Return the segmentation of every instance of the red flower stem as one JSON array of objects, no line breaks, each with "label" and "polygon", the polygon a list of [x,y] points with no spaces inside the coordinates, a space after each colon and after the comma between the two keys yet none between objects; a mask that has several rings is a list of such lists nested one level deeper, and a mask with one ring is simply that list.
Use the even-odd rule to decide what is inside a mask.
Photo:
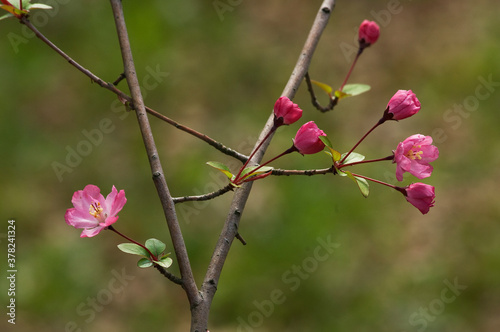
[{"label": "red flower stem", "polygon": [[259,144],[252,152],[244,164],[240,169],[235,179],[239,179],[240,176],[242,172],[247,166],[250,161],[263,144],[269,137],[277,128],[275,125],[273,125],[265,137]]},{"label": "red flower stem", "polygon": [[374,179],[368,177],[353,173],[351,173],[353,176],[365,179],[366,180],[370,181],[387,186],[397,190],[398,187],[394,185],[378,180]]},{"label": "red flower stem", "polygon": [[340,88],[339,87],[339,91],[342,91],[348,80],[357,62],[357,61],[363,50],[361,47],[360,47],[352,64],[347,75],[346,76]]},{"label": "red flower stem", "polygon": [[[293,144],[293,146],[277,156],[264,163],[260,165],[249,173],[245,174],[245,178],[246,178],[257,171],[261,168],[265,166],[279,158],[283,156],[292,152],[297,151],[296,147]],[[240,178],[236,178],[235,180],[235,184],[239,185],[240,184],[238,180],[242,180]]]},{"label": "red flower stem", "polygon": [[133,243],[137,245],[138,245],[146,250],[154,260],[158,260],[158,258],[154,255],[151,252],[148,248],[134,240],[130,238],[118,231],[111,225],[107,227],[110,230],[114,232],[120,236]]},{"label": "red flower stem", "polygon": [[380,125],[385,122],[385,119],[381,118],[364,136],[363,136],[344,157],[340,162],[339,164],[342,164],[346,159],[355,149],[372,131]]},{"label": "red flower stem", "polygon": [[375,159],[369,160],[365,160],[357,162],[356,162],[340,165],[336,168],[339,169],[340,169],[346,166],[353,166],[358,164],[362,164],[376,162],[388,160],[392,160],[394,159],[394,155],[391,155],[384,158]]}]

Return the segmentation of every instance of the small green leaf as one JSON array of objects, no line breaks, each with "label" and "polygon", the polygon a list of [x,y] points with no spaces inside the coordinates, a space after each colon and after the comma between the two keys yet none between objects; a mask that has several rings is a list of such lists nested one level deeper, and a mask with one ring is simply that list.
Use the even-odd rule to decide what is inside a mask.
[{"label": "small green leaf", "polygon": [[[344,165],[347,164],[362,161],[365,159],[365,156],[355,152],[351,152],[344,162],[343,163]],[[343,159],[346,154],[345,152],[343,155],[342,153],[342,157]]]},{"label": "small green leaf", "polygon": [[134,243],[123,243],[116,246],[122,251],[126,253],[143,256],[145,257],[149,257],[149,253],[142,247]]},{"label": "small green leaf", "polygon": [[223,173],[231,180],[233,177],[233,175],[228,167],[224,164],[219,162],[213,161],[208,161],[206,164],[212,167],[217,169]]},{"label": "small green leaf", "polygon": [[165,268],[167,268],[171,266],[173,262],[173,260],[169,257],[164,256],[158,261],[156,261],[154,262],[161,266]]},{"label": "small green leaf", "polygon": [[349,95],[350,96],[355,96],[361,94],[370,90],[371,88],[369,85],[365,84],[346,84],[343,89],[343,92]]},{"label": "small green leaf", "polygon": [[259,167],[258,164],[257,166],[253,166],[245,168],[242,172],[240,176],[242,180],[243,179],[246,180],[252,177],[261,175],[262,174],[272,172],[272,171],[274,168],[270,166],[264,166],[260,168],[255,172],[252,173],[252,171]]},{"label": "small green leaf", "polygon": [[341,156],[340,152],[339,152],[335,150],[330,147],[328,147],[330,151],[328,152],[327,152],[332,158],[334,163],[339,161],[339,159],[340,161],[342,156]]},{"label": "small green leaf", "polygon": [[33,9],[42,9],[46,10],[53,9],[51,6],[43,4],[37,3],[35,4],[30,4],[26,9],[32,10]]},{"label": "small green leaf", "polygon": [[153,238],[146,240],[145,246],[151,251],[151,253],[157,257],[161,255],[164,251],[166,247],[166,245],[161,241],[157,239]]},{"label": "small green leaf", "polygon": [[342,91],[338,90],[336,90],[334,94],[335,97],[339,100],[345,97],[351,96],[350,95]]},{"label": "small green leaf", "polygon": [[332,144],[329,139],[328,136],[318,136],[318,137],[325,145],[326,146],[330,148],[332,148]]},{"label": "small green leaf", "polygon": [[354,176],[351,172],[347,171],[343,171],[346,175],[356,183],[362,194],[365,198],[368,197],[369,193],[369,185],[367,181],[365,179]]},{"label": "small green leaf", "polygon": [[150,260],[146,258],[143,258],[138,261],[137,266],[141,268],[147,268],[152,266],[153,264]]},{"label": "small green leaf", "polygon": [[329,85],[313,80],[311,80],[311,82],[319,87],[329,95],[331,95],[331,94],[333,90]]},{"label": "small green leaf", "polygon": [[[6,14],[1,16],[0,15],[0,20],[6,19],[12,17],[13,17],[15,16],[9,13]],[[1,5],[0,7],[1,9]]]}]

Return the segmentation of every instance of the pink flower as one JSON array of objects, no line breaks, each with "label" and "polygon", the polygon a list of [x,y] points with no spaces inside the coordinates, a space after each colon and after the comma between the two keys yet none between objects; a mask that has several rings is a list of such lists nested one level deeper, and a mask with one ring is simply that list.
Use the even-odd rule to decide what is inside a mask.
[{"label": "pink flower", "polygon": [[435,189],[433,186],[421,183],[414,183],[404,188],[400,191],[405,195],[406,200],[420,210],[421,213],[424,214],[428,213],[430,208],[434,206],[435,194]]},{"label": "pink flower", "polygon": [[401,120],[411,116],[415,114],[420,110],[421,106],[419,101],[414,93],[410,90],[398,90],[394,96],[390,100],[385,111],[384,116],[385,120]]},{"label": "pink flower", "polygon": [[397,148],[394,152],[394,162],[397,163],[396,175],[397,181],[403,181],[403,172],[408,172],[420,179],[422,179],[430,176],[434,168],[428,163],[437,159],[439,155],[438,147],[431,145],[433,137],[417,134],[409,137],[398,144]]},{"label": "pink flower", "polygon": [[125,193],[123,189],[118,192],[114,185],[111,192],[105,199],[97,186],[92,185],[88,185],[82,190],[76,191],[71,199],[74,207],[67,210],[65,216],[66,223],[77,228],[84,228],[80,237],[92,237],[98,234],[99,232],[117,221],[118,217],[116,215],[123,207],[126,202]]},{"label": "pink flower", "polygon": [[274,106],[275,123],[276,127],[283,125],[288,125],[293,123],[300,119],[302,115],[302,111],[297,104],[294,104],[287,96],[281,96],[276,102]]},{"label": "pink flower", "polygon": [[380,29],[376,22],[365,20],[361,23],[359,30],[359,42],[361,45],[368,46],[374,43],[378,40],[380,33]]},{"label": "pink flower", "polygon": [[314,121],[310,121],[303,125],[298,131],[295,137],[294,141],[294,145],[298,152],[302,154],[314,154],[323,150],[325,145],[319,138],[319,136],[327,136],[324,132],[318,128]]}]

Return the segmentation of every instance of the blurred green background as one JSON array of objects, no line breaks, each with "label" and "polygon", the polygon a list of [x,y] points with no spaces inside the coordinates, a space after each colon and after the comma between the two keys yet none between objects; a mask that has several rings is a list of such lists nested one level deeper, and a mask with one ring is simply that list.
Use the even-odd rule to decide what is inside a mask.
[{"label": "blurred green background", "polygon": [[[379,22],[382,37],[364,53],[349,82],[371,84],[370,92],[341,102],[334,111],[322,115],[311,106],[305,85],[301,86],[294,101],[304,109],[303,121],[315,120],[341,152],[348,150],[380,117],[390,97],[399,89],[413,89],[422,103],[422,111],[414,118],[382,125],[356,150],[371,159],[388,155],[398,142],[415,133],[433,135],[441,152],[432,177],[423,181],[436,186],[436,206],[424,217],[397,192],[374,184],[366,200],[349,180],[331,176],[267,178],[255,184],[240,225],[248,246],[235,242],[225,265],[210,317],[210,331],[500,331],[500,209],[497,195],[499,182],[500,28],[497,0],[373,1],[339,1],[319,45],[310,70],[312,78],[339,87],[351,62],[357,27],[364,18]],[[79,239],[80,231],[66,225],[63,218],[73,193],[91,182],[108,194],[112,185],[125,190],[128,201],[115,228],[142,242],[154,236],[171,245],[135,118],[118,105],[114,95],[88,80],[13,19],[0,22],[0,97],[1,127],[0,228],[2,273],[0,295],[2,306],[1,330],[32,331],[185,331],[189,328],[189,307],[182,288],[170,283],[154,270],[137,269],[135,258],[116,250],[122,239],[107,231],[93,238]],[[123,1],[138,74],[147,105],[248,155],[254,143],[292,71],[321,1]],[[54,43],[106,81],[114,81],[123,70],[109,2],[52,0],[54,11],[33,15],[33,22]],[[236,169],[239,165],[204,143],[153,118],[151,122],[171,191],[177,196],[197,194],[225,185],[218,174],[203,163],[209,160],[226,162]],[[178,211],[197,282],[201,282],[231,200],[230,194],[208,203],[184,204]],[[16,219],[17,288],[17,325],[7,324],[6,236],[8,219]],[[278,160],[273,166],[294,169],[329,167],[327,155],[304,156],[293,154]],[[265,158],[269,158],[289,147],[299,123],[278,131]],[[384,163],[359,167],[357,172],[393,183],[395,165]],[[58,177],[53,162],[64,164],[71,149],[89,152]],[[93,145],[84,134],[98,129],[102,121],[112,125]],[[327,240],[336,244],[328,253],[316,248]],[[213,3],[226,4],[225,11],[216,9]],[[403,184],[419,180],[408,175]]]}]

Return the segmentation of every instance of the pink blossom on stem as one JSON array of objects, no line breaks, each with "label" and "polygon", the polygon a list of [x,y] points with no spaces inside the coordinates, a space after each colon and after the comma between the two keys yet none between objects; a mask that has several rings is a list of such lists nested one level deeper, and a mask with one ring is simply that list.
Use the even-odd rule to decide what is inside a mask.
[{"label": "pink blossom on stem", "polygon": [[302,111],[297,104],[294,104],[287,96],[281,96],[276,102],[274,106],[274,113],[275,117],[274,122],[276,127],[283,125],[288,125],[293,123],[300,119],[302,115]]},{"label": "pink blossom on stem", "polygon": [[378,39],[380,34],[380,29],[377,23],[373,21],[364,20],[361,24],[359,28],[359,38],[358,38],[360,45],[366,47],[370,45],[375,43]]},{"label": "pink blossom on stem", "polygon": [[429,163],[437,159],[439,155],[439,151],[437,147],[432,145],[432,137],[418,134],[409,137],[398,144],[397,148],[394,152],[394,157],[393,162],[397,164],[396,177],[398,181],[403,181],[403,172],[408,172],[420,179],[422,179],[430,176],[434,168]]},{"label": "pink blossom on stem", "polygon": [[325,145],[318,136],[327,136],[322,130],[318,128],[314,121],[310,121],[303,125],[298,131],[295,137],[294,142],[294,147],[302,154],[314,154],[323,150]]},{"label": "pink blossom on stem", "polygon": [[411,116],[417,113],[420,109],[421,105],[415,94],[410,90],[398,90],[395,94],[390,100],[385,111],[384,116],[384,120],[401,120]]},{"label": "pink blossom on stem", "polygon": [[405,196],[406,200],[420,210],[421,213],[424,214],[428,213],[430,208],[434,206],[435,194],[435,189],[433,186],[421,183],[414,183],[400,190]]},{"label": "pink blossom on stem", "polygon": [[125,193],[123,189],[118,192],[114,185],[111,192],[105,199],[96,185],[88,185],[82,190],[76,191],[71,199],[74,207],[67,210],[65,216],[66,223],[76,228],[84,228],[80,237],[92,237],[96,235],[102,230],[116,222],[118,218],[116,215],[123,207],[126,202]]}]

